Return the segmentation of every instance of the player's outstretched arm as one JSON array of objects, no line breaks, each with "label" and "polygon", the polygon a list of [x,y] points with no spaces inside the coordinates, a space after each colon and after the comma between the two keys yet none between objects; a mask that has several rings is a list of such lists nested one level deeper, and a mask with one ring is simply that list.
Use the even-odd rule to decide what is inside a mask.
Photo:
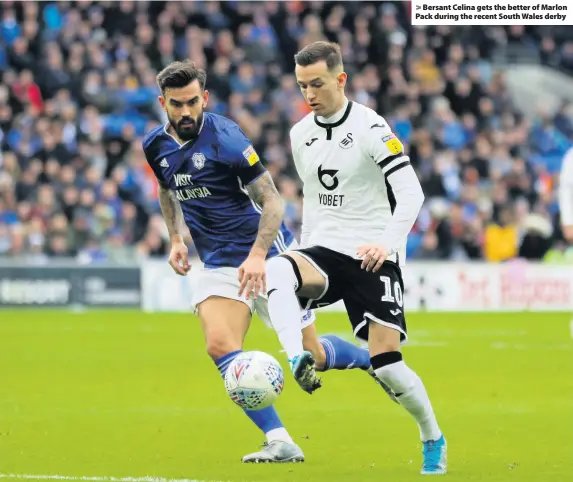
[{"label": "player's outstretched arm", "polygon": [[260,292],[266,293],[266,269],[265,262],[267,254],[275,241],[282,222],[284,211],[284,204],[269,173],[267,171],[246,187],[250,197],[253,201],[262,206],[262,211],[257,236],[248,258],[239,269],[239,278],[240,282],[239,297],[245,292],[247,297],[256,295]]},{"label": "player's outstretched arm", "polygon": [[184,234],[184,219],[180,204],[174,192],[167,187],[162,186],[159,182],[159,199],[161,210],[167,226],[171,243],[171,252],[169,258],[169,263],[176,273],[182,275],[186,275],[190,268],[188,261],[188,250],[183,238]]}]

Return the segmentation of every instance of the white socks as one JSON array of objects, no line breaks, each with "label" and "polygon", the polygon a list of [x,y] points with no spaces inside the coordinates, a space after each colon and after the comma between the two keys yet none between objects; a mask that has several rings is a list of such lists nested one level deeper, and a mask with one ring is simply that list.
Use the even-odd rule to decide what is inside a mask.
[{"label": "white socks", "polygon": [[268,310],[271,322],[282,346],[290,360],[303,352],[303,347],[301,325],[301,309],[296,292],[298,285],[297,277],[289,260],[278,255],[267,262],[267,269]]},{"label": "white socks", "polygon": [[440,438],[442,434],[433,411],[432,406],[425,388],[419,376],[404,363],[405,362],[401,360],[375,369],[376,376],[389,386],[396,394],[400,403],[415,419],[419,427],[421,441],[436,440]]},{"label": "white socks", "polygon": [[294,444],[294,442],[285,428],[282,427],[280,428],[273,429],[266,433],[267,442],[269,443],[275,440],[283,441],[290,444]]}]

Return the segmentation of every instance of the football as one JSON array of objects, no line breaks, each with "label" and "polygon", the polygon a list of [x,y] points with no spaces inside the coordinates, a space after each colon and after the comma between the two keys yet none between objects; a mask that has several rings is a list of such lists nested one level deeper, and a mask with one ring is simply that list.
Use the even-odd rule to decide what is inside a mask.
[{"label": "football", "polygon": [[225,375],[225,384],[228,395],[236,404],[247,410],[260,410],[270,406],[275,402],[283,391],[284,383],[284,374],[282,368],[276,359],[267,353],[256,351],[248,351],[240,354],[230,364]]}]

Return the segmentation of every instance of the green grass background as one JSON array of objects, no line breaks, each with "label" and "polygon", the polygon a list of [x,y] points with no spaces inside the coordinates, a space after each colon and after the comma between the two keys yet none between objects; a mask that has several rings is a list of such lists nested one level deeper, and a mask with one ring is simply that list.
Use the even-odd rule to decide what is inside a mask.
[{"label": "green grass background", "polygon": [[[198,321],[193,315],[126,312],[92,312],[79,314],[51,311],[0,311],[0,476],[10,474],[135,477],[150,476],[225,481],[419,481],[421,449],[416,425],[402,408],[392,403],[367,375],[357,370],[327,372],[323,377],[323,388],[311,396],[301,391],[287,372],[285,391],[276,405],[287,428],[306,453],[307,462],[295,465],[243,465],[239,458],[257,448],[264,438],[225,394],[223,383],[206,353]],[[447,481],[498,481],[565,482],[573,480],[573,350],[569,314],[434,314],[409,315],[410,344],[403,349],[407,361],[424,379],[449,445],[450,472]],[[254,319],[245,347],[269,352],[286,364],[274,334]],[[320,333],[350,334],[350,328],[343,314],[319,314],[318,326]]]}]

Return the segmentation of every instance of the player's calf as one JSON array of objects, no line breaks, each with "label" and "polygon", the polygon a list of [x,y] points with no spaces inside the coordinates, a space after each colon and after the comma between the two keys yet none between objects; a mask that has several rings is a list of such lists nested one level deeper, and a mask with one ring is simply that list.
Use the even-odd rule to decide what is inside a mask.
[{"label": "player's calf", "polygon": [[[249,418],[265,435],[269,443],[273,441],[281,441],[290,444],[295,444],[288,433],[280,419],[276,410],[272,405],[264,409],[255,411],[243,410]],[[221,376],[224,380],[227,369],[231,363],[243,350],[238,350],[213,360]]]},{"label": "player's calf", "polygon": [[280,342],[287,354],[294,377],[301,388],[310,394],[322,385],[316,375],[314,364],[315,360],[311,353],[303,349],[302,334],[300,326],[301,309],[296,291],[304,285],[302,275],[295,261],[291,258],[277,256],[267,262],[268,311],[271,322],[276,332]]},{"label": "player's calf", "polygon": [[377,377],[393,391],[398,401],[413,417],[418,424],[421,440],[424,446],[422,474],[444,474],[447,470],[447,445],[438,424],[429,398],[424,385],[418,375],[404,363],[402,353],[398,350],[400,342],[400,333],[395,329],[371,322],[369,329],[369,341],[372,367]]},{"label": "player's calf", "polygon": [[241,349],[241,344],[233,343],[228,340],[223,339],[215,337],[209,337],[206,342],[206,350],[209,356],[214,360],[219,359],[230,353],[233,353]]},{"label": "player's calf", "polygon": [[273,327],[276,332],[280,342],[287,354],[288,358],[292,360],[295,356],[300,355],[303,351],[302,333],[300,327],[300,316],[301,308],[299,300],[299,295],[311,298],[318,297],[325,287],[325,279],[309,262],[294,253],[288,253],[270,259],[267,264],[268,313]]},{"label": "player's calf", "polygon": [[289,261],[280,255],[267,261],[267,282],[269,319],[290,361],[303,353],[302,334],[300,327],[300,317],[301,309],[296,292],[302,282],[294,271]]},{"label": "player's calf", "polygon": [[303,329],[303,345],[304,349],[312,353],[315,360],[315,367],[317,371],[356,369],[368,370],[370,367],[370,358],[368,350],[362,348],[335,335],[324,335],[319,338],[316,330],[316,326],[313,324]]},{"label": "player's calf", "polygon": [[320,345],[324,348],[325,358],[324,362],[321,366],[317,366],[317,371],[326,371],[332,369],[340,370],[355,369],[360,369],[366,372],[384,391],[395,403],[399,403],[392,389],[377,377],[371,365],[369,351],[343,339],[334,335],[327,335],[320,338]]},{"label": "player's calf", "polygon": [[358,369],[367,370],[371,367],[370,356],[368,350],[362,348],[335,335],[324,335],[319,340],[321,345],[324,349],[325,355],[325,362],[323,368],[324,371],[332,369],[340,370],[353,369]]},{"label": "player's calf", "polygon": [[[249,327],[251,314],[248,306],[242,302],[218,296],[211,296],[198,305],[198,314],[200,318],[207,346],[207,350],[223,379],[230,364],[242,351],[242,341]],[[271,406],[264,409],[256,411],[243,410],[249,418],[265,435],[268,442],[281,441],[287,444],[295,444],[281,421],[275,408]]]},{"label": "player's calf", "polygon": [[384,391],[395,403],[398,403],[396,398],[392,390],[380,380],[376,376],[370,362],[370,356],[368,350],[357,346],[334,335],[328,335],[318,338],[316,326],[313,324],[303,329],[303,345],[304,349],[311,352],[315,360],[315,365],[316,371],[321,372],[333,369],[339,370],[354,369],[360,369],[366,372]]}]

